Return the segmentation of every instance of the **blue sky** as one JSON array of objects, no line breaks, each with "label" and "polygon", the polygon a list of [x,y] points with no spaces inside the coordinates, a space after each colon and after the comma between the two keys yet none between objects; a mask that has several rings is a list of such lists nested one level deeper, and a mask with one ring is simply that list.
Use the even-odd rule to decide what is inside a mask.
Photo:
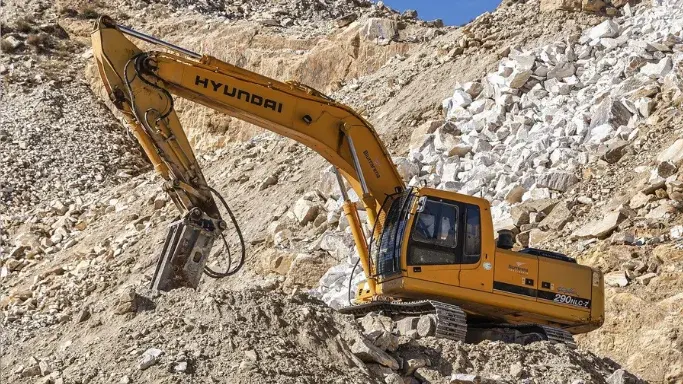
[{"label": "blue sky", "polygon": [[446,25],[460,25],[468,22],[484,12],[493,10],[500,4],[501,0],[384,0],[385,4],[393,9],[403,11],[407,9],[414,9],[418,11],[418,16],[424,20],[432,20],[438,18],[442,19]]}]

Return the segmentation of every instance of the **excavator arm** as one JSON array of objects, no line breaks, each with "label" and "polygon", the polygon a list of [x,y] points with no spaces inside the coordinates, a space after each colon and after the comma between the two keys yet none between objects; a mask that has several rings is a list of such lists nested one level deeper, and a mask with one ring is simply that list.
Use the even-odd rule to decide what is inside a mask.
[{"label": "excavator arm", "polygon": [[[174,109],[172,94],[196,102],[292,139],[309,147],[336,167],[337,172],[345,177],[364,204],[370,225],[376,224],[378,207],[390,196],[405,189],[404,183],[384,146],[372,126],[352,109],[335,101],[313,89],[295,82],[284,83],[229,64],[210,56],[202,56],[117,25],[110,18],[102,16],[97,22],[92,36],[94,57],[106,89],[115,106],[123,113],[132,131],[157,171],[166,180],[165,188],[185,218],[169,235],[155,275],[154,288],[171,289],[177,286],[197,286],[199,278],[197,271],[203,267],[214,240],[226,227]],[[350,220],[366,277],[371,275],[365,239],[354,206],[350,202],[340,181],[346,202],[344,210]],[[132,35],[152,43],[162,44],[176,52],[143,51],[131,42],[124,34]],[[183,234],[187,227],[200,229],[187,235]]]}]

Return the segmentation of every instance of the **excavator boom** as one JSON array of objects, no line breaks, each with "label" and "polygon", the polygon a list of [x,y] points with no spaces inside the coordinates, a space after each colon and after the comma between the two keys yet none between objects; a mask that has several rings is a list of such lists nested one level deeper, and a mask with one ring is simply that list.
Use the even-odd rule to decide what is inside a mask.
[{"label": "excavator boom", "polygon": [[[377,219],[377,210],[386,198],[404,190],[405,186],[389,154],[371,125],[352,109],[333,100],[312,88],[293,82],[284,83],[232,65],[210,56],[202,56],[116,24],[104,15],[97,22],[92,36],[94,57],[106,90],[114,104],[124,114],[132,130],[159,174],[167,180],[166,189],[182,213],[188,218],[190,212],[207,223],[216,222],[204,231],[196,231],[183,235],[187,225],[171,229],[156,276],[161,276],[161,280],[172,280],[172,269],[191,268],[191,283],[177,282],[171,284],[155,281],[154,287],[169,289],[179,285],[197,286],[197,271],[205,264],[205,257],[188,257],[200,251],[201,256],[210,250],[214,238],[220,235],[221,218],[209,187],[202,173],[173,107],[172,94],[201,104],[300,142],[325,158],[343,175],[363,202],[371,226]],[[351,221],[365,271],[371,267],[364,246],[366,240],[360,226],[355,205],[347,201],[344,209]],[[131,42],[125,34],[168,47],[177,53],[143,51]],[[200,244],[179,249],[183,242],[192,241],[198,235],[202,237]],[[195,223],[191,228],[202,228],[201,224]]]}]

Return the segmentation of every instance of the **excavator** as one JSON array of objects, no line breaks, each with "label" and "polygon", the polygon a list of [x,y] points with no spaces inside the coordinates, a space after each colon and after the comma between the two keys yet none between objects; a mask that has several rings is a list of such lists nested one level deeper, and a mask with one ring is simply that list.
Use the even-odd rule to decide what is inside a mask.
[{"label": "excavator", "polygon": [[[235,274],[243,265],[245,246],[234,216],[224,199],[208,184],[174,110],[174,96],[190,100],[294,140],[312,149],[334,166],[344,202],[343,211],[349,223],[365,279],[355,290],[353,304],[339,310],[357,317],[378,311],[397,319],[410,317],[434,328],[434,336],[470,342],[487,339],[526,344],[542,339],[574,347],[573,335],[598,329],[604,321],[604,281],[602,273],[559,253],[533,248],[512,251],[514,240],[509,232],[494,233],[490,203],[485,199],[427,187],[407,187],[376,131],[360,114],[308,86],[293,81],[281,82],[208,56],[202,55],[115,23],[110,17],[102,16],[96,21],[92,36],[93,56],[109,98],[121,113],[158,174],[164,179],[163,187],[182,215],[171,225],[152,280],[152,288],[166,291],[181,287],[197,288],[203,273],[215,279]],[[224,238],[229,223],[222,218],[217,199],[225,208],[240,237],[241,251],[236,259],[229,255],[226,271],[213,270],[206,265],[215,241]],[[133,37],[160,48],[153,51],[142,50],[127,37]],[[344,178],[359,197],[355,203],[348,197]],[[364,230],[357,210],[366,211],[368,230]]]}]

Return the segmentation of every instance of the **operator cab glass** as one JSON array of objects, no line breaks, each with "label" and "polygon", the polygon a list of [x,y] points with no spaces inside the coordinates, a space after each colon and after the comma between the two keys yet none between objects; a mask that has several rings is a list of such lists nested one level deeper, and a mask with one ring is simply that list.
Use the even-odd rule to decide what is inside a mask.
[{"label": "operator cab glass", "polygon": [[409,241],[408,258],[408,265],[435,265],[474,264],[480,261],[481,249],[481,224],[479,207],[477,206],[430,196],[421,198],[419,202]]}]

